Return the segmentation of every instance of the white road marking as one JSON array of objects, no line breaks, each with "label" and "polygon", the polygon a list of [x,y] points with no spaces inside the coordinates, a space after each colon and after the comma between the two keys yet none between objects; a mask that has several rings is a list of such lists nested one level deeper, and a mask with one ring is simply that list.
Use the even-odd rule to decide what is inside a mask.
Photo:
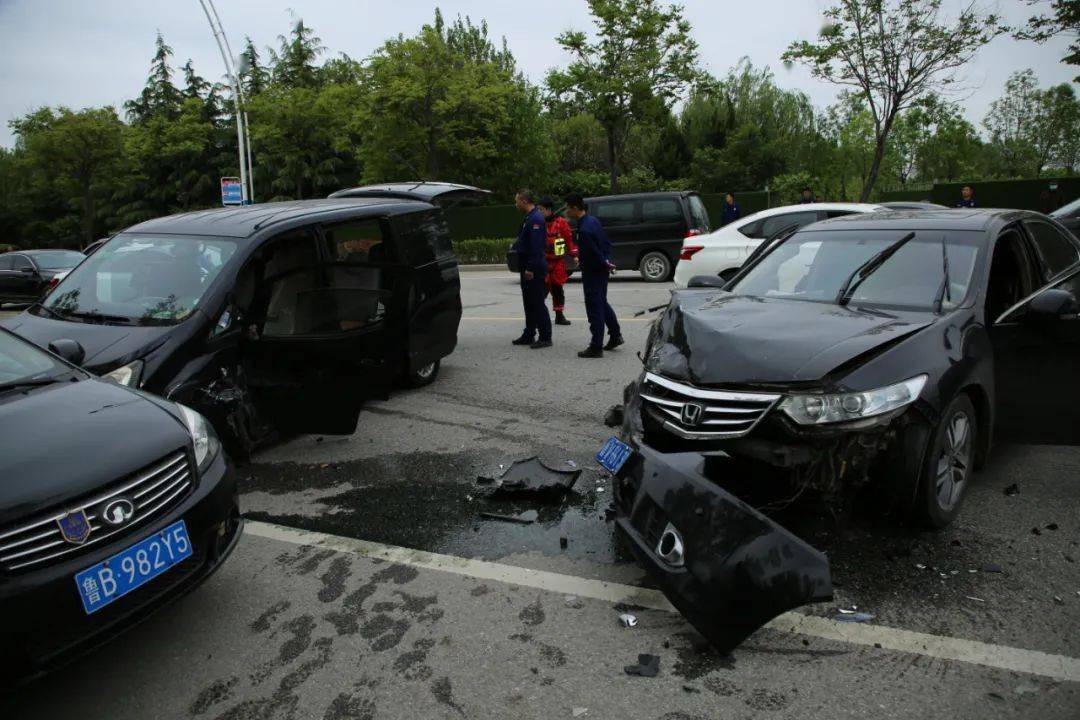
[{"label": "white road marking", "polygon": [[[660,591],[479,560],[433,553],[248,520],[245,524],[245,534],[297,545],[314,546],[369,558],[377,558],[422,569],[440,571],[482,580],[504,583],[609,602],[633,604],[662,611],[677,612]],[[1020,672],[1071,682],[1080,682],[1080,659],[1065,656],[871,624],[839,623],[829,619],[789,611],[770,622],[767,627],[782,632],[790,632],[825,639],[942,659],[970,663],[1008,671]]]}]

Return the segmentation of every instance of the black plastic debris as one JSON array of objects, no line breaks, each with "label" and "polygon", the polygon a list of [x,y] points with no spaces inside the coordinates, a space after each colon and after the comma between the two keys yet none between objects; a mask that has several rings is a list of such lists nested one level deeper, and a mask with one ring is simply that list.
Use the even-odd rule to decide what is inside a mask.
[{"label": "black plastic debris", "polygon": [[527,495],[540,499],[559,500],[571,489],[582,472],[580,468],[568,470],[552,468],[535,456],[527,459],[515,461],[497,478],[478,477],[478,483],[499,483],[491,495],[492,499],[497,499]]},{"label": "black plastic debris", "polygon": [[1007,496],[1014,496],[1020,494],[1020,490],[1018,484],[1015,483],[1008,486],[1004,489],[1004,494]]},{"label": "black plastic debris", "polygon": [[1052,531],[1055,531],[1059,529],[1059,525],[1053,522],[1046,525],[1045,524],[1045,529]]},{"label": "black plastic debris", "polygon": [[622,426],[624,418],[624,406],[620,404],[611,406],[605,414],[604,419],[605,426],[614,428]]},{"label": "black plastic debris", "polygon": [[986,573],[1003,573],[1003,568],[999,564],[993,563],[987,563],[982,566],[982,571]]},{"label": "black plastic debris", "polygon": [[568,546],[568,538],[564,536],[560,537],[560,548],[565,550]]},{"label": "black plastic debris", "polygon": [[480,512],[481,518],[510,522],[520,524],[530,524],[535,522],[538,518],[538,512],[535,510],[530,510],[517,515],[512,515],[489,512]]},{"label": "black plastic debris", "polygon": [[638,664],[625,666],[624,670],[626,674],[644,677],[655,677],[659,674],[660,657],[655,655],[647,654],[638,654]]},{"label": "black plastic debris", "polygon": [[1030,530],[1032,534],[1038,536],[1042,535],[1042,530],[1038,527],[1034,527]]}]

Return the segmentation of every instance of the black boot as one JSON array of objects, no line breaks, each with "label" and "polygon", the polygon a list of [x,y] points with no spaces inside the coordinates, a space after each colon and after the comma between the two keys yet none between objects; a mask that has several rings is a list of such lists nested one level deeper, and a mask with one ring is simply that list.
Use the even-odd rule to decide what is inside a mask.
[{"label": "black boot", "polygon": [[564,315],[563,311],[556,311],[555,324],[558,325],[568,326],[572,324]]},{"label": "black boot", "polygon": [[530,348],[533,349],[540,349],[549,348],[553,346],[552,340],[538,340],[535,342],[531,343]]},{"label": "black boot", "polygon": [[578,358],[603,358],[604,352],[601,347],[590,345],[584,350],[578,353]]},{"label": "black boot", "polygon": [[606,350],[613,350],[625,343],[624,338],[620,335],[610,337],[607,343],[603,349]]},{"label": "black boot", "polygon": [[533,338],[523,335],[511,343],[514,345],[519,346],[530,345],[534,342]]}]

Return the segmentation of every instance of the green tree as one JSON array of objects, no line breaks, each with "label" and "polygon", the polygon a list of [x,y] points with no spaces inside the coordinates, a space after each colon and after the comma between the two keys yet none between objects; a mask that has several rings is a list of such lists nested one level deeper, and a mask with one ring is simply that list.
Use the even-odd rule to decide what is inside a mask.
[{"label": "green tree", "polygon": [[178,115],[183,98],[181,91],[172,83],[172,69],[168,62],[173,54],[172,48],[166,44],[160,32],[155,38],[155,54],[151,63],[151,72],[143,89],[138,98],[128,101],[124,105],[129,121],[136,123],[143,123],[154,117],[160,116],[172,119]]},{"label": "green tree", "polygon": [[561,102],[572,102],[581,111],[589,112],[599,121],[607,136],[607,157],[611,192],[617,192],[619,174],[626,144],[632,127],[638,122],[655,120],[678,99],[699,76],[697,45],[690,34],[690,24],[685,20],[681,6],[662,4],[653,0],[587,0],[596,30],[596,40],[591,40],[583,31],[567,31],[558,36],[557,43],[575,59],[564,69],[551,71],[546,79],[550,92]]},{"label": "green tree", "polygon": [[971,61],[979,49],[1006,30],[996,15],[982,13],[973,3],[965,5],[953,20],[944,19],[941,10],[942,0],[842,0],[824,13],[827,21],[816,42],[800,41],[792,43],[783,55],[784,62],[800,62],[808,66],[815,77],[834,84],[856,88],[866,104],[874,125],[874,155],[859,196],[864,202],[870,197],[879,174],[893,127],[899,114],[930,93],[948,88],[957,81],[956,71]]},{"label": "green tree", "polygon": [[[1029,6],[1049,6],[1049,14],[1038,14],[1032,17],[1025,26],[1015,30],[1013,35],[1019,39],[1032,40],[1042,43],[1053,37],[1064,35],[1071,37],[1072,41],[1068,48],[1068,54],[1061,60],[1068,65],[1080,66],[1080,3],[1075,0],[1026,0]],[[1075,81],[1080,82],[1079,75]]]},{"label": "green tree", "polygon": [[280,47],[277,53],[271,52],[273,82],[279,85],[290,88],[313,88],[319,86],[320,78],[316,62],[320,54],[325,51],[322,41],[302,19],[298,19],[294,24],[288,36],[283,35],[278,38]]},{"label": "green tree", "polygon": [[241,54],[240,65],[238,72],[243,94],[249,98],[259,94],[266,88],[270,81],[269,71],[260,64],[260,55],[250,37],[245,36],[245,47]]},{"label": "green tree", "polygon": [[1015,73],[1009,78],[1003,96],[992,103],[983,123],[989,134],[993,150],[1007,175],[1039,177],[1048,165],[1072,168],[1071,148],[1076,137],[1080,132],[1080,104],[1072,87],[1064,83],[1041,91],[1035,73],[1029,69]]}]

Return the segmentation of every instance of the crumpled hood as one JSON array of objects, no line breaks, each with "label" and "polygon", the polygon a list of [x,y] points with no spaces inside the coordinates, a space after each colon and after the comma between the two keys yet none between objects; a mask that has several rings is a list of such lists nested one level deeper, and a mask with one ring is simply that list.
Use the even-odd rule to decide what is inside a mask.
[{"label": "crumpled hood", "polygon": [[135,392],[106,381],[89,379],[76,382],[61,382],[21,395],[5,394],[0,405],[0,529],[29,515],[56,507],[68,501],[93,492],[189,444],[190,435],[178,420],[156,404]]},{"label": "crumpled hood", "polygon": [[176,326],[129,326],[63,321],[25,312],[4,322],[3,326],[42,348],[48,348],[49,343],[61,338],[75,340],[83,347],[85,354],[82,366],[94,373],[120,364],[128,358],[141,356],[160,344]]},{"label": "crumpled hood", "polygon": [[673,292],[672,300],[655,327],[646,367],[662,375],[700,385],[806,383],[821,380],[838,367],[866,353],[894,343],[934,323],[938,318],[930,312],[871,311],[823,303],[740,296],[725,292],[692,289]]}]

